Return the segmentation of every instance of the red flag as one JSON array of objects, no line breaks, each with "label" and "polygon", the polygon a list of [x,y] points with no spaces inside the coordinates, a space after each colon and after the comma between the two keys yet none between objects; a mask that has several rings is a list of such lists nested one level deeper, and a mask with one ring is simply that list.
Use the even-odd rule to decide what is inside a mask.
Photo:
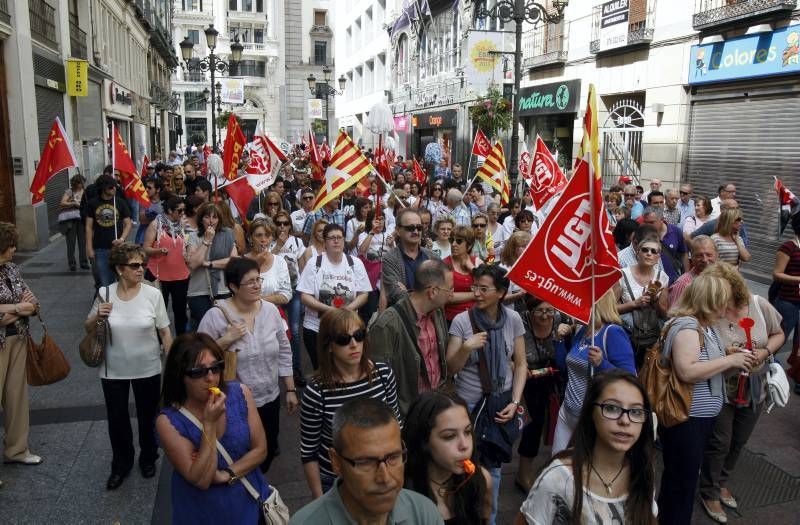
[{"label": "red flag", "polygon": [[532,161],[532,157],[530,153],[527,149],[527,144],[523,141],[519,157],[518,164],[518,168],[519,172],[525,181],[530,185],[529,180],[531,176]]},{"label": "red flag", "polygon": [[535,207],[540,210],[551,197],[563,189],[567,185],[567,180],[562,170],[542,139],[537,135],[536,149],[533,158],[532,170],[529,178],[524,179],[529,183],[531,196]]},{"label": "red flag", "polygon": [[375,153],[375,157],[374,161],[378,172],[386,181],[392,180],[391,168],[385,147],[383,141],[383,134],[379,134],[379,143]]},{"label": "red flag", "polygon": [[244,149],[246,143],[246,139],[238,122],[232,112],[229,117],[226,139],[224,144],[223,161],[223,166],[225,178],[229,180],[235,180],[238,176],[238,172],[241,155]]},{"label": "red flag", "polygon": [[369,163],[361,151],[344,131],[340,131],[330,164],[326,169],[324,182],[316,196],[312,211],[317,211],[328,202],[339,197],[345,190],[366,176],[372,169]]},{"label": "red flag", "polygon": [[[598,299],[619,280],[619,275],[616,250],[612,233],[604,207],[600,182],[590,172],[588,162],[580,162],[576,172],[553,208],[536,236],[509,272],[509,278],[533,295],[550,303],[559,310],[588,324],[592,308],[592,282],[594,279],[594,299]],[[596,237],[594,264],[592,260],[592,237]],[[590,184],[594,184],[594,207],[590,198]]]},{"label": "red flag", "polygon": [[309,130],[308,136],[309,138],[309,162],[311,167],[313,180],[322,180],[324,177],[324,171],[321,157],[319,149],[317,147],[314,135],[313,130]]},{"label": "red flag", "polygon": [[416,179],[421,185],[425,186],[427,183],[427,175],[415,158],[413,161],[413,169],[414,175]]},{"label": "red flag", "polygon": [[143,181],[147,176],[147,168],[149,163],[149,159],[147,155],[145,155],[143,159],[142,166],[140,173],[140,177]]},{"label": "red flag", "polygon": [[72,167],[77,167],[77,162],[59,118],[57,116],[52,127],[46,144],[42,152],[30,189],[32,196],[32,204],[36,204],[44,200],[46,184],[52,176],[65,169]]},{"label": "red flag", "polygon": [[246,218],[249,206],[257,194],[254,188],[249,184],[247,176],[242,176],[225,186],[224,190],[228,195],[236,207],[240,217]]},{"label": "red flag", "polygon": [[800,199],[790,190],[784,186],[781,180],[774,176],[774,187],[778,195],[778,199],[780,208],[779,237],[780,237],[791,219],[791,217],[800,211]]},{"label": "red flag", "polygon": [[492,149],[492,146],[489,140],[483,132],[478,128],[475,136],[472,148],[472,154],[483,157],[488,157]]},{"label": "red flag", "polygon": [[332,152],[327,140],[327,137],[324,137],[319,149],[322,160],[330,162]]},{"label": "red flag", "polygon": [[151,204],[147,193],[126,145],[121,136],[118,129],[112,123],[113,148],[112,149],[112,168],[119,172],[120,182],[126,197],[137,200],[142,206],[149,207]]}]

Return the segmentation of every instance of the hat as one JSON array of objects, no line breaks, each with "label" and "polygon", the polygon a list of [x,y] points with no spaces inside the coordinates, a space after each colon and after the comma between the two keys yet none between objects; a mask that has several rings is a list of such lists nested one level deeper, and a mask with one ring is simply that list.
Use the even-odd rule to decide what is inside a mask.
[{"label": "hat", "polygon": [[626,176],[625,177],[624,175],[619,177],[618,182],[621,184],[629,184],[633,182],[633,181],[632,177]]}]

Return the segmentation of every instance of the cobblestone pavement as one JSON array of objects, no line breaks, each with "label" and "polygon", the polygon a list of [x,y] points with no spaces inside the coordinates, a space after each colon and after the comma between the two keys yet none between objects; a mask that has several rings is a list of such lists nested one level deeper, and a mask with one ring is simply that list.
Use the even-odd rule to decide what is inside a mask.
[{"label": "cobblestone pavement", "polygon": [[[55,385],[30,389],[32,427],[30,441],[33,452],[44,456],[44,464],[36,466],[1,465],[0,473],[4,486],[0,491],[2,523],[122,523],[169,523],[169,467],[159,460],[159,477],[145,481],[135,468],[118,491],[105,491],[105,481],[110,472],[110,447],[107,436],[103,398],[97,372],[84,366],[77,355],[77,345],[83,334],[82,324],[92,300],[92,277],[88,271],[68,272],[63,239],[58,239],[39,252],[18,254],[24,276],[41,301],[43,314],[50,332],[67,356],[72,366],[70,377]],[[785,524],[800,523],[800,442],[798,428],[800,420],[800,397],[794,395],[788,407],[762,416],[730,485],[743,504],[738,513],[729,512],[730,523],[766,523]],[[293,511],[308,502],[307,489],[298,458],[299,419],[281,414],[281,454],[274,462],[268,477]],[[498,523],[511,524],[524,495],[514,487],[513,480],[516,464],[512,463],[504,467]],[[695,523],[710,523],[698,504],[695,514]],[[755,292],[765,294],[766,286],[754,285]]]}]

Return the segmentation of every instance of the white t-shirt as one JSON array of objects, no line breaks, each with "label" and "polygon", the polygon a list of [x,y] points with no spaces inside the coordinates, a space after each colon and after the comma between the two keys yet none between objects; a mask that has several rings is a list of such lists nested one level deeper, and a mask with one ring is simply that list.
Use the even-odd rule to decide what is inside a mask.
[{"label": "white t-shirt", "polygon": [[[340,263],[336,264],[331,262],[326,254],[322,254],[320,268],[317,267],[317,256],[308,260],[298,282],[297,291],[312,295],[321,302],[327,305],[335,305],[341,301],[341,306],[348,304],[354,300],[358,292],[368,292],[372,291],[368,276],[361,260],[357,258],[351,257],[353,264],[351,268],[347,256],[343,255]],[[302,327],[315,331],[319,331],[319,313],[313,309],[307,307]]]},{"label": "white t-shirt", "polygon": [[[122,301],[117,294],[118,283],[114,283],[109,286],[109,302],[113,304],[108,320],[112,336],[106,347],[105,354],[105,361],[99,368],[99,377],[109,379],[135,379],[151,377],[162,372],[161,350],[157,334],[157,329],[168,327],[170,323],[161,292],[157,288],[144,284],[140,286],[139,292],[132,300]],[[97,297],[87,317],[96,315],[101,300]],[[99,294],[105,302],[105,288],[101,287]]]},{"label": "white t-shirt", "polygon": [[[290,236],[277,254],[286,262],[288,268],[292,268],[298,278],[300,274],[299,265],[299,261],[305,251],[305,246],[302,240],[298,237]],[[276,243],[274,240],[268,248],[272,251],[276,247]]]},{"label": "white t-shirt", "polygon": [[307,212],[302,208],[290,213],[290,216],[294,233],[301,235],[303,234],[303,229],[309,212]]},{"label": "white t-shirt", "polygon": [[288,301],[292,298],[291,282],[287,263],[282,256],[273,256],[273,263],[268,271],[260,273],[260,277],[263,279],[261,289],[262,295],[282,294]]},{"label": "white t-shirt", "polygon": [[[359,227],[365,225],[365,221],[360,221],[354,217],[347,222],[345,239],[346,243],[350,242],[360,234],[356,233]],[[348,253],[354,256],[358,256],[358,245]]]},{"label": "white t-shirt", "polygon": [[[384,233],[379,233],[381,234],[373,235],[366,253],[367,260],[378,260],[388,251],[394,246],[389,243],[389,237]],[[367,237],[369,233],[363,232],[358,237],[356,249],[356,253],[358,253],[358,249]]]},{"label": "white t-shirt", "polygon": [[[633,275],[631,266],[622,268],[622,275],[619,280],[619,285],[621,288],[621,296],[620,303],[626,303],[636,300],[644,294],[646,287],[639,284]],[[662,270],[657,267],[654,274],[654,279],[661,283],[662,293],[667,293],[670,284],[668,275]],[[633,326],[634,320],[632,311],[621,315],[621,317],[629,326]],[[630,289],[634,294],[632,298],[627,287],[629,283]]]}]

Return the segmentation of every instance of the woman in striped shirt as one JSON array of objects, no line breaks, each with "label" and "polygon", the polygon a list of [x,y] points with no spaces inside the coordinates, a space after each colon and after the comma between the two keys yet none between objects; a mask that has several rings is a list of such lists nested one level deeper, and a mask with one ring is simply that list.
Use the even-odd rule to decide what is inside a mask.
[{"label": "woman in striped shirt", "polygon": [[367,397],[381,399],[391,407],[399,421],[399,411],[394,373],[388,365],[370,361],[366,339],[365,325],[357,313],[346,309],[333,309],[321,316],[318,340],[319,370],[306,387],[301,406],[301,456],[307,481],[314,499],[318,498],[333,485],[336,475],[332,469],[328,451],[332,444],[332,423],[334,414],[339,407],[354,398]]},{"label": "woman in striped shirt", "polygon": [[659,433],[663,449],[664,468],[658,497],[659,519],[661,524],[690,524],[699,473],[708,439],[713,429],[715,420],[722,407],[725,390],[724,375],[752,368],[757,359],[751,352],[734,352],[727,356],[720,335],[714,327],[732,305],[733,294],[730,284],[720,277],[703,273],[687,287],[676,306],[670,313],[673,318],[670,322],[662,350],[664,357],[671,357],[676,376],[681,382],[693,385],[692,400],[687,421],[668,427],[661,426]]},{"label": "woman in striped shirt", "polygon": [[740,234],[740,232],[743,222],[742,214],[740,208],[727,208],[722,210],[718,220],[715,233],[710,237],[714,240],[718,253],[718,260],[728,263],[738,268],[741,262],[748,262],[751,258],[751,254],[745,246]]}]

